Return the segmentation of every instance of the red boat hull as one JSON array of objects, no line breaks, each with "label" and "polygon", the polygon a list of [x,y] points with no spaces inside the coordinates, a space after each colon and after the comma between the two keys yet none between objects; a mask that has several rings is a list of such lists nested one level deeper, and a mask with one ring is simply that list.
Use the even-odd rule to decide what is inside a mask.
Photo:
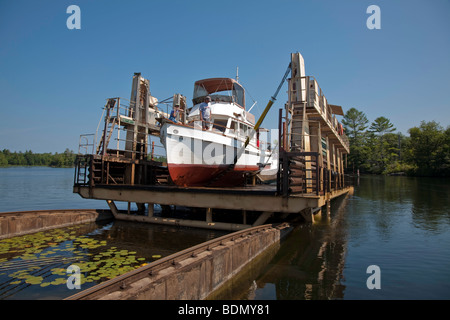
[{"label": "red boat hull", "polygon": [[211,181],[229,168],[229,165],[217,165],[217,166],[197,164],[168,164],[170,176],[173,182],[177,185],[186,187],[191,186],[236,186],[243,185],[245,181],[244,173],[260,170],[257,165],[251,166],[237,166],[232,170],[224,174],[217,181],[211,182]]}]

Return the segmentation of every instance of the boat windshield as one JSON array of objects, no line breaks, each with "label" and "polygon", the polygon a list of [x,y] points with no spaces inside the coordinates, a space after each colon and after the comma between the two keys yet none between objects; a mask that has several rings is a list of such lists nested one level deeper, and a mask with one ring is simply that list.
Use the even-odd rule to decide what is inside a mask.
[{"label": "boat windshield", "polygon": [[238,82],[233,79],[229,78],[213,78],[211,79],[200,80],[195,83],[194,89],[193,100],[194,105],[203,102],[206,96],[211,96],[213,102],[233,102],[237,104],[243,108],[245,108],[245,93],[243,88]]}]

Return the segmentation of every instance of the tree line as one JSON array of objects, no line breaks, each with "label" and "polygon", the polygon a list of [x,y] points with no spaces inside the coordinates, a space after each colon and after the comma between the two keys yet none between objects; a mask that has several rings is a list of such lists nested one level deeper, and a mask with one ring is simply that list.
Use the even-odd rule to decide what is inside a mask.
[{"label": "tree line", "polygon": [[[438,123],[434,121],[422,121],[419,126],[408,129],[408,136],[398,132],[390,120],[382,116],[378,117],[371,124],[363,112],[351,107],[345,114],[342,122],[350,143],[350,153],[347,159],[347,172],[356,173],[359,169],[360,173],[382,174],[403,173],[410,175],[425,176],[450,176],[450,125],[445,129]],[[12,152],[4,148],[0,153],[0,167],[13,166],[40,166],[63,167],[73,167],[77,155],[67,148],[63,153],[34,153],[30,150],[25,152]],[[158,159],[157,161],[164,161],[165,158]]]},{"label": "tree line", "polygon": [[398,132],[390,120],[382,116],[378,117],[371,124],[363,112],[351,107],[345,114],[342,122],[350,142],[350,153],[348,157],[347,171],[354,174],[358,171],[362,173],[383,174],[402,173],[419,176],[450,176],[450,125],[445,130],[437,121],[422,121],[419,126],[408,129],[408,136]]},{"label": "tree line", "polygon": [[[0,167],[15,166],[39,166],[62,167],[74,167],[76,155],[72,150],[67,149],[62,153],[34,153],[30,150],[25,152],[12,152],[7,149],[3,149],[0,153]],[[156,156],[152,159],[155,161],[159,161],[165,163],[167,161],[165,156]],[[148,155],[148,160],[151,160],[151,154]]]},{"label": "tree line", "polygon": [[62,167],[73,167],[75,162],[76,154],[71,150],[67,149],[62,153],[34,153],[30,150],[25,152],[12,152],[7,149],[3,149],[0,153],[0,167],[13,166],[39,166]]}]

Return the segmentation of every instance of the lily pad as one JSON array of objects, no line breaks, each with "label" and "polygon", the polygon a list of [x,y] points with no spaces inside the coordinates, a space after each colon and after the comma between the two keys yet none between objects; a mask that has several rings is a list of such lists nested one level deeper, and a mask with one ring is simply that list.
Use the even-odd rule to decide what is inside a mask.
[{"label": "lily pad", "polygon": [[56,285],[65,284],[67,280],[68,279],[62,278],[58,278],[54,280],[50,283],[53,285]]},{"label": "lily pad", "polygon": [[42,276],[29,276],[26,280],[25,278],[25,282],[29,284],[35,285],[36,284],[40,284],[42,282],[43,278]]}]

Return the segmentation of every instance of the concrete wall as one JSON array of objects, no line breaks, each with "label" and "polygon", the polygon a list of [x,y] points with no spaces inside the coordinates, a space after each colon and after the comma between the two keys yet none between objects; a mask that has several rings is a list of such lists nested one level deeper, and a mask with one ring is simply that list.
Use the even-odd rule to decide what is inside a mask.
[{"label": "concrete wall", "polygon": [[103,295],[96,292],[95,297],[85,296],[82,299],[121,300],[135,299],[140,300],[198,300],[206,298],[238,273],[255,258],[273,245],[279,243],[282,237],[290,231],[290,226],[283,229],[272,228],[231,241],[224,242],[220,245],[208,251],[203,251],[194,257],[190,257],[181,261],[174,266],[168,267],[131,283],[125,287]]},{"label": "concrete wall", "polygon": [[50,210],[46,211],[30,211],[16,212],[0,213],[0,239],[37,232],[54,228],[63,227],[88,222],[96,221],[113,218],[112,214],[108,211],[102,210]]}]

